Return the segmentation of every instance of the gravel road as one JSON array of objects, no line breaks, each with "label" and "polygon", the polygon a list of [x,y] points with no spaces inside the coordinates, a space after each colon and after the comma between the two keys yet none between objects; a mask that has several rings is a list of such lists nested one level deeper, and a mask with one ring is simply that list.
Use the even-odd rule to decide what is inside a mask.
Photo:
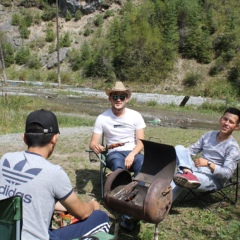
[{"label": "gravel road", "polygon": [[[94,96],[98,98],[102,98],[106,99],[106,95],[104,91],[87,88],[80,88],[62,84],[60,89],[58,88],[58,84],[54,83],[48,83],[48,88],[45,83],[40,82],[18,81],[8,80],[6,86],[3,85],[1,95],[6,93],[10,95],[15,95],[40,96],[44,95],[50,97],[55,95],[59,93],[59,91],[77,93],[77,94]],[[139,102],[145,102],[154,101],[160,104],[171,104],[180,105],[185,96],[168,95],[164,94],[148,93],[136,93],[132,92],[132,98]],[[191,96],[185,105],[195,105],[199,106],[205,102],[215,102],[217,101],[210,98],[205,98],[200,96],[198,97]]]}]

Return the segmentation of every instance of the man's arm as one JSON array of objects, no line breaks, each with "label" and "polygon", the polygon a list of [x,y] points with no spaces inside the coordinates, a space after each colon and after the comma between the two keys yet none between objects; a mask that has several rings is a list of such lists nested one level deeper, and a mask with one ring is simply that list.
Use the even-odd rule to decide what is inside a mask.
[{"label": "man's arm", "polygon": [[94,133],[93,133],[90,141],[89,148],[92,150],[97,154],[98,154],[103,151],[104,151],[104,146],[103,146],[100,144],[99,143],[102,137],[102,134]]},{"label": "man's arm", "polygon": [[212,162],[208,160],[201,157],[199,159],[198,157],[195,161],[195,166],[198,167],[207,167],[212,171],[210,172],[214,172],[215,167],[215,163]]},{"label": "man's arm", "polygon": [[99,203],[93,200],[85,203],[86,202],[82,202],[78,197],[75,192],[73,192],[65,199],[60,201],[61,204],[65,207],[68,212],[77,218],[81,220],[83,220],[87,218],[91,215],[94,210],[96,210],[100,209],[100,207]]},{"label": "man's arm", "polygon": [[144,139],[144,129],[140,129],[136,130],[136,139],[137,143],[133,150],[131,151],[125,159],[125,165],[128,170],[131,166],[134,160],[135,155],[136,155],[140,152],[141,152],[144,146],[143,145],[142,141],[139,139]]}]

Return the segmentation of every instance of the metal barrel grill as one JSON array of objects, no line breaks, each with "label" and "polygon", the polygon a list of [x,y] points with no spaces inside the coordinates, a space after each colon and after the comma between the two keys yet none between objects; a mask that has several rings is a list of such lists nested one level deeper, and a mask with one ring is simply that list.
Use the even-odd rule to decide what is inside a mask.
[{"label": "metal barrel grill", "polygon": [[133,179],[129,171],[121,169],[114,171],[107,179],[104,188],[104,199],[106,206],[110,209],[119,213],[127,214],[139,220],[143,220],[147,222],[156,224],[156,231],[158,224],[167,216],[172,204],[172,189],[170,185],[175,171],[176,163],[176,154],[173,146],[168,145],[145,140],[142,140],[144,147],[144,162],[139,174]]}]

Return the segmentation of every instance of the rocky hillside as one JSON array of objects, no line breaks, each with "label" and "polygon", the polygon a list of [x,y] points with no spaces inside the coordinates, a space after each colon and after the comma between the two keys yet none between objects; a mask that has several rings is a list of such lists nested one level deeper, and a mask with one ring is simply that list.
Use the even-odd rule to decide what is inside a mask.
[{"label": "rocky hillside", "polygon": [[[22,46],[30,46],[32,56],[35,52],[41,60],[42,67],[45,69],[50,69],[57,66],[57,52],[49,54],[49,48],[52,43],[45,42],[46,32],[49,27],[49,25],[56,34],[57,30],[57,23],[56,18],[50,21],[42,21],[37,24],[32,24],[28,29],[30,33],[27,39],[22,38],[19,31],[19,27],[12,25],[12,18],[13,14],[21,14],[27,10],[33,17],[38,15],[36,14],[42,15],[42,10],[38,8],[34,7],[30,7],[26,8],[22,6],[12,4],[12,5],[7,4],[1,5],[0,3],[0,32],[2,32],[6,41],[11,43],[15,50],[16,50]],[[89,13],[82,16],[81,19],[76,21],[73,17],[70,21],[66,21],[66,17],[59,13],[58,21],[59,31],[59,37],[61,38],[64,34],[69,33],[71,41],[71,46],[67,48],[60,48],[60,60],[65,67],[68,67],[64,64],[64,60],[67,56],[68,51],[72,49],[78,49],[84,41],[86,41],[92,36],[84,36],[84,31],[89,28],[94,28],[93,22],[96,16],[103,13],[107,10],[104,8],[95,7],[90,3],[95,1],[90,1],[89,0],[90,4],[83,4],[86,13]],[[121,4],[113,3],[107,6],[107,9],[116,15],[121,7]],[[110,16],[103,24],[107,26],[108,22],[112,20]],[[62,3],[62,7],[66,10],[67,5]],[[61,2],[66,2],[64,1],[58,0]],[[72,10],[72,7],[68,8]],[[85,9],[90,9],[88,11]]]},{"label": "rocky hillside", "polygon": [[[39,59],[41,66],[41,73],[45,72],[56,71],[58,61],[56,47],[56,37],[54,41],[46,41],[47,30],[51,29],[57,35],[57,22],[55,17],[49,21],[43,21],[40,16],[44,13],[44,8],[40,6],[41,0],[28,0],[16,1],[0,0],[0,30],[3,42],[9,42],[14,48],[15,53],[22,47],[29,47],[31,56]],[[107,18],[103,17],[102,29],[106,30],[114,17],[118,15],[125,1],[125,0],[112,1],[108,0],[103,1],[91,0],[87,1],[67,0],[58,0],[61,11],[59,15],[58,22],[59,37],[62,38],[65,34],[69,34],[71,42],[69,47],[60,48],[60,54],[59,58],[61,63],[61,71],[67,73],[72,72],[68,58],[70,52],[74,49],[79,49],[85,41],[88,42],[93,35],[90,33],[98,31],[97,20],[99,16],[104,16],[106,12],[110,13]],[[197,85],[191,94],[195,95],[208,96],[204,95],[207,90],[206,83],[212,82],[216,78],[208,76],[209,70],[214,63],[204,64],[197,63],[195,60],[178,58],[175,62],[173,71],[168,77],[157,84],[152,84],[148,86],[144,86],[137,84],[133,87],[138,91],[188,94],[184,88],[183,83],[184,78],[190,73],[194,72],[201,77]],[[27,13],[32,16],[32,24],[27,29],[30,35],[26,38],[23,38],[18,25],[11,24],[14,15],[24,16]],[[26,67],[24,64],[20,65],[14,64],[8,70],[11,79],[32,80],[33,73],[28,76],[21,76],[14,74],[19,71],[23,71]],[[80,8],[82,14],[78,20],[74,16]],[[75,80],[81,73],[81,72],[74,76],[70,78]],[[68,12],[72,13],[72,17],[67,19]],[[47,2],[55,3],[55,0]],[[71,83],[70,80],[64,83]]]}]

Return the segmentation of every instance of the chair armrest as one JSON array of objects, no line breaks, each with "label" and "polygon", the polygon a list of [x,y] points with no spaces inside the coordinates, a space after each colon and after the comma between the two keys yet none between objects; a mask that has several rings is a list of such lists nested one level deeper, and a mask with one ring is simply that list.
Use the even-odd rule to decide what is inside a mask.
[{"label": "chair armrest", "polygon": [[106,161],[105,163],[106,158],[106,154],[107,153],[103,152],[99,154],[96,154],[93,150],[89,149],[90,150],[84,150],[89,153],[89,158],[90,162],[95,162],[100,161],[105,167],[106,165]]}]

